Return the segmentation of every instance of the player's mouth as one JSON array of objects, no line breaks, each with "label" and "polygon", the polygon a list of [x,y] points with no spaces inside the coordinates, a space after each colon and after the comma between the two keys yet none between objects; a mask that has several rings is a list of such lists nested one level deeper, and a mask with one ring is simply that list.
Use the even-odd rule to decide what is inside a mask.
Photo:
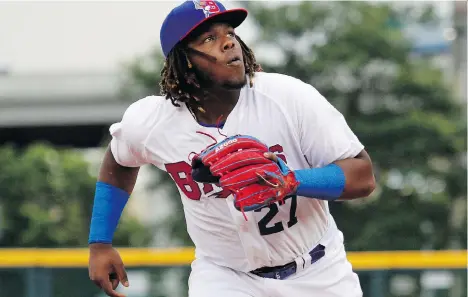
[{"label": "player's mouth", "polygon": [[242,59],[241,61],[240,57],[234,57],[230,59],[229,59],[227,63],[228,66],[238,66],[242,65]]}]

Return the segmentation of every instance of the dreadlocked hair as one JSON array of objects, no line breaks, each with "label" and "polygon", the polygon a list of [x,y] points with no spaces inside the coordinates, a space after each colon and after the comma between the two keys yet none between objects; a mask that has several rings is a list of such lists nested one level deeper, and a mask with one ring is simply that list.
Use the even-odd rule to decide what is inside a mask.
[{"label": "dreadlocked hair", "polygon": [[[173,105],[179,107],[181,102],[187,104],[193,108],[200,108],[201,104],[198,99],[192,96],[191,94],[200,93],[201,87],[195,73],[189,68],[193,67],[187,57],[187,54],[182,44],[179,42],[169,54],[164,64],[161,74],[160,89],[162,94],[166,99],[170,99]],[[246,76],[248,75],[251,87],[253,86],[254,76],[255,72],[259,72],[263,71],[260,64],[257,63],[253,51],[242,41],[240,37],[236,36],[242,50]]]}]

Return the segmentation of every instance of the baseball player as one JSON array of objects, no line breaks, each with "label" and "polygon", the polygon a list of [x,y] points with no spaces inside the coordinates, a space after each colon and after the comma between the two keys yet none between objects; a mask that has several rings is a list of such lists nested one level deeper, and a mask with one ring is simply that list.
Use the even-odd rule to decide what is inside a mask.
[{"label": "baseball player", "polygon": [[374,190],[375,183],[371,161],[363,146],[348,126],[343,116],[311,85],[286,75],[263,72],[253,53],[234,31],[248,16],[245,9],[226,9],[219,1],[186,1],[173,9],[167,16],[161,28],[161,46],[166,59],[162,73],[161,86],[162,96],[150,96],[132,103],[125,112],[121,121],[110,126],[112,139],[103,161],[97,182],[89,238],[89,278],[109,296],[120,297],[124,295],[115,291],[118,285],[129,286],[124,266],[117,250],[112,247],[112,238],[122,212],[133,189],[140,165],[151,164],[168,173],[177,185],[183,204],[187,230],[195,246],[195,256],[189,281],[189,297],[291,297],[354,297],[363,296],[359,281],[347,259],[342,235],[328,209],[328,202],[366,197]]}]

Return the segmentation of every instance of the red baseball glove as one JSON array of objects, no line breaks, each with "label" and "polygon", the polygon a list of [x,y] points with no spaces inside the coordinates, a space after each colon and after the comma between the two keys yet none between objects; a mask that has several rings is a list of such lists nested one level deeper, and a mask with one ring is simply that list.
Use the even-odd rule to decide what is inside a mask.
[{"label": "red baseball glove", "polygon": [[276,162],[265,157],[264,153],[268,152],[268,147],[256,138],[249,136],[241,135],[238,135],[227,138],[219,143],[209,147],[198,154],[192,159],[192,177],[194,181],[205,183],[214,183],[219,184],[222,188],[230,190],[234,197],[234,206],[241,211],[252,211],[266,206],[277,201],[282,201],[284,198],[295,194],[298,184],[293,172],[282,162]]}]

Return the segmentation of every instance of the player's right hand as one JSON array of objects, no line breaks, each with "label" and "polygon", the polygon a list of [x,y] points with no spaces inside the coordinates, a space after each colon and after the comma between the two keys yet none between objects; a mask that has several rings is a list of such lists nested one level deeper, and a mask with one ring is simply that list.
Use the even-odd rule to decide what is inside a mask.
[{"label": "player's right hand", "polygon": [[115,291],[120,282],[125,287],[129,286],[127,275],[122,259],[116,249],[109,244],[94,243],[89,246],[90,255],[89,258],[89,278],[110,297],[124,297],[126,296]]}]

